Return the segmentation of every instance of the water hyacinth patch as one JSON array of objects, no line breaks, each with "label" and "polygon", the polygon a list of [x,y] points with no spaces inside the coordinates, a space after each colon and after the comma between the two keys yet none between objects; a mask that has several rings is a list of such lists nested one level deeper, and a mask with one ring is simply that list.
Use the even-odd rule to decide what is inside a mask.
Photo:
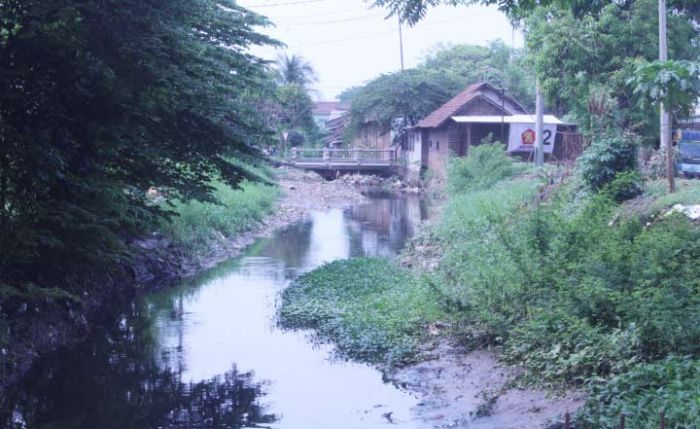
[{"label": "water hyacinth patch", "polygon": [[350,358],[373,363],[407,363],[415,360],[423,342],[427,337],[427,325],[446,318],[439,294],[427,282],[394,265],[391,261],[373,258],[357,258],[329,263],[301,277],[283,293],[280,314],[280,322],[284,327],[299,329],[315,329],[322,340],[331,340],[336,344],[341,355]]}]

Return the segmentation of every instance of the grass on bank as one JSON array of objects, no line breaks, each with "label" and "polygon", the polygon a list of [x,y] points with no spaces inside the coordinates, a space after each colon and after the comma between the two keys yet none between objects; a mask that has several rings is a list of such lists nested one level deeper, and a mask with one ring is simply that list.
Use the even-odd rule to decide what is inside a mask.
[{"label": "grass on bank", "polygon": [[231,162],[244,169],[250,176],[258,177],[259,181],[243,180],[236,189],[220,180],[212,180],[214,202],[204,202],[193,200],[184,202],[179,200],[172,201],[175,214],[177,215],[160,223],[160,229],[163,234],[173,239],[175,243],[190,251],[205,251],[215,242],[250,230],[271,211],[281,192],[277,186],[270,184],[274,182],[274,170],[266,164],[247,164],[233,158]]},{"label": "grass on bank", "polygon": [[168,221],[161,223],[161,232],[170,237],[178,244],[191,251],[198,251],[205,250],[212,242],[250,230],[265,216],[271,212],[280,193],[277,187],[260,182],[243,181],[238,189],[234,189],[227,184],[218,181],[213,184],[215,190],[214,195],[218,203],[191,201],[186,202],[176,201],[174,209],[177,215]]},{"label": "grass on bank", "polygon": [[283,292],[280,320],[284,327],[316,330],[322,340],[331,340],[335,342],[341,355],[354,359],[375,363],[401,364],[412,361],[417,357],[421,344],[428,334],[427,325],[439,321],[444,321],[447,317],[439,295],[427,282],[396,266],[389,260],[371,258],[358,258],[332,262],[302,276]]}]

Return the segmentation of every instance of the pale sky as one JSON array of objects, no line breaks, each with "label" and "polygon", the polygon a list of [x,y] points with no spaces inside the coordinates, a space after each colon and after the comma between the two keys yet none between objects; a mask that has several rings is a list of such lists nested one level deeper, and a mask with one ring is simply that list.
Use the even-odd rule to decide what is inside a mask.
[{"label": "pale sky", "polygon": [[[387,19],[385,10],[371,7],[370,3],[360,0],[239,0],[238,4],[268,17],[276,26],[262,31],[287,45],[286,52],[304,57],[316,70],[320,81],[314,86],[317,99],[331,100],[346,88],[359,85],[381,74],[400,70],[399,38],[397,17]],[[441,43],[465,43],[483,45],[492,40],[500,39],[509,45],[522,46],[522,35],[517,31],[513,31],[506,16],[493,7],[473,6],[441,6],[430,9],[426,18],[414,27],[403,26],[404,58],[405,68],[413,67],[422,60],[430,49]],[[269,59],[277,57],[273,49],[254,49],[257,55]]]}]

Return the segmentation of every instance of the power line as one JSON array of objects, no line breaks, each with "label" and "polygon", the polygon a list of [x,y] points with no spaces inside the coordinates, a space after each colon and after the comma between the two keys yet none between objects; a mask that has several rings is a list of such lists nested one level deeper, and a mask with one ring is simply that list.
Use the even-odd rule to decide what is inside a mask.
[{"label": "power line", "polygon": [[260,4],[248,5],[242,7],[249,8],[263,8],[283,6],[294,5],[323,2],[328,0],[295,0],[297,1],[282,2],[276,3]]},{"label": "power line", "polygon": [[327,21],[317,21],[297,22],[293,22],[286,23],[272,20],[274,24],[280,24],[277,26],[281,28],[291,26],[302,26],[323,25],[327,25],[348,22],[357,21],[376,18],[384,18],[380,15],[365,15],[363,16],[345,18]]},{"label": "power line", "polygon": [[338,14],[341,14],[347,12],[363,11],[367,11],[369,9],[365,6],[358,6],[360,7],[355,7],[347,9],[335,10],[331,13],[316,13],[301,15],[276,17],[276,19],[285,20],[283,19],[310,18],[315,18],[334,17]]},{"label": "power line", "polygon": [[[291,49],[294,49],[306,47],[319,46],[346,42],[349,41],[371,38],[383,35],[397,33],[398,29],[392,29],[373,33],[340,39],[328,40],[320,42],[290,46]],[[455,18],[451,18],[438,21],[432,23],[414,26],[413,28],[424,28],[429,27],[447,22],[462,20],[468,18],[473,18],[492,13],[493,11],[483,12],[483,13],[467,15]]]}]

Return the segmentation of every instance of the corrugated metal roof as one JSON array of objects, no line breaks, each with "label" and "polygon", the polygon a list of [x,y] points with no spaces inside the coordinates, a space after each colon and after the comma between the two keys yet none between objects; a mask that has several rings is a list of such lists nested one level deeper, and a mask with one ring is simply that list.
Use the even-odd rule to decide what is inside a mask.
[{"label": "corrugated metal roof", "polygon": [[[534,124],[536,120],[536,115],[506,115],[504,116],[452,116],[452,120],[458,123],[519,123]],[[562,125],[565,123],[553,115],[544,115],[544,124],[551,124]]]}]

